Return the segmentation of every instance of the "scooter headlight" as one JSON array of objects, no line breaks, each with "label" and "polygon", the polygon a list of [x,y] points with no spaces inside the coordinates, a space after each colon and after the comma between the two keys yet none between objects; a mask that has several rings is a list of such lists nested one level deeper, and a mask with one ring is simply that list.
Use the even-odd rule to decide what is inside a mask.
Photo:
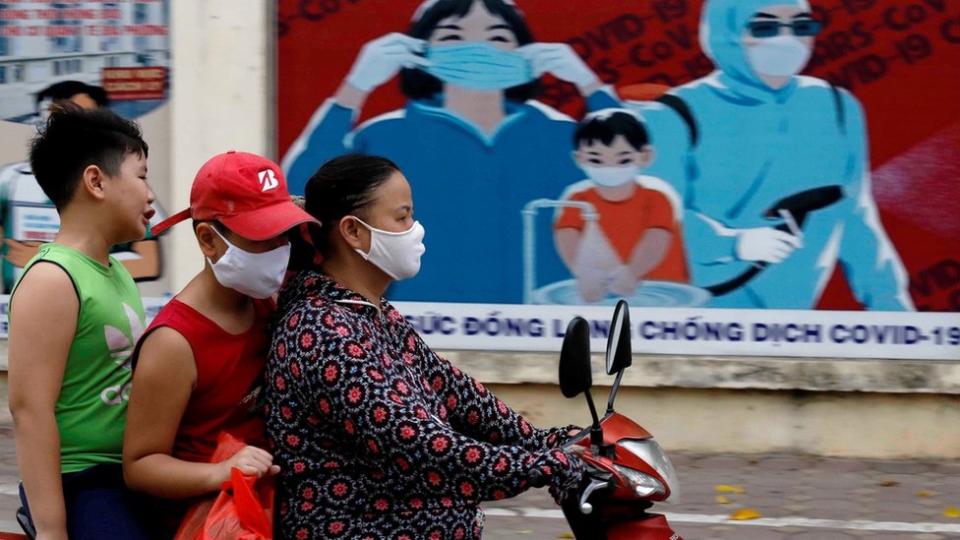
[{"label": "scooter headlight", "polygon": [[651,466],[661,477],[670,489],[670,495],[666,501],[673,502],[678,501],[680,493],[678,477],[673,465],[660,446],[654,439],[644,439],[642,440],[623,440],[619,442],[622,447]]},{"label": "scooter headlight", "polygon": [[647,498],[655,494],[662,495],[666,493],[664,486],[656,479],[649,475],[633,469],[617,465],[614,465],[615,469],[626,478],[630,486],[638,496]]}]

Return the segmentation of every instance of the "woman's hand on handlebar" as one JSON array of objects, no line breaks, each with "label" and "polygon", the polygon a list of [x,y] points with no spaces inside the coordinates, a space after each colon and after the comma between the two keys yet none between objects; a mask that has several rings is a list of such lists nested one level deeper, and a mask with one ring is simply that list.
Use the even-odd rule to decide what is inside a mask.
[{"label": "woman's hand on handlebar", "polygon": [[572,425],[568,427],[565,439],[561,445],[563,449],[575,452],[579,454],[583,452],[584,448],[576,443],[580,442],[585,437],[589,436],[589,428],[583,428]]}]

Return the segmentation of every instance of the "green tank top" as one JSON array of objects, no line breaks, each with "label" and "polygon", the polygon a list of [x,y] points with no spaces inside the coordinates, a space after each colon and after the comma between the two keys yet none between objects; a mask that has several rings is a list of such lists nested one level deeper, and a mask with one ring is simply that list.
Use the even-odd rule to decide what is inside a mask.
[{"label": "green tank top", "polygon": [[58,265],[70,276],[79,299],[79,310],[76,331],[66,363],[62,386],[55,412],[61,443],[61,469],[63,473],[77,472],[100,463],[120,463],[126,411],[132,375],[129,362],[133,347],[143,332],[145,317],[139,291],[128,271],[112,256],[108,267],[78,251],[55,243],[41,245],[39,253],[26,265],[24,275],[36,262],[45,261]]}]

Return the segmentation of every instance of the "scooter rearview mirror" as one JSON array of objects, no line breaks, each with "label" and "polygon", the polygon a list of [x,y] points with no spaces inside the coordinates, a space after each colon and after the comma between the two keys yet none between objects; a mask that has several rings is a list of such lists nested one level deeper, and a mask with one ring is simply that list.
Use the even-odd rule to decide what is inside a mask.
[{"label": "scooter rearview mirror", "polygon": [[561,348],[559,370],[559,382],[563,395],[568,398],[572,398],[590,389],[592,385],[592,375],[590,365],[590,335],[588,322],[580,317],[575,317],[568,325]]},{"label": "scooter rearview mirror", "polygon": [[616,305],[608,337],[606,352],[606,371],[607,375],[613,375],[632,365],[631,336],[631,330],[628,303],[621,299]]},{"label": "scooter rearview mirror", "polygon": [[614,412],[614,402],[619,390],[623,374],[626,368],[632,365],[631,327],[629,315],[629,306],[624,300],[620,300],[616,305],[608,337],[606,356],[606,371],[608,375],[617,374],[608,399],[607,414]]},{"label": "scooter rearview mirror", "polygon": [[586,320],[581,317],[575,317],[568,325],[561,349],[559,372],[559,382],[563,395],[568,398],[572,398],[584,393],[594,422],[591,428],[591,441],[602,441],[602,434],[595,405],[590,392],[592,385],[592,376],[590,358],[590,328]]}]

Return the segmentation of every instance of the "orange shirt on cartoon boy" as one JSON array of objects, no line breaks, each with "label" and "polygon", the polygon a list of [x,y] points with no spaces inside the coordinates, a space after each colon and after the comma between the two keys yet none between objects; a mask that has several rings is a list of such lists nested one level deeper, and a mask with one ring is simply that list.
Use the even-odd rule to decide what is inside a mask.
[{"label": "orange shirt on cartoon boy", "polygon": [[639,174],[653,159],[653,151],[642,123],[633,112],[621,109],[609,109],[589,115],[576,130],[574,159],[590,179],[570,186],[562,197],[566,200],[589,203],[598,214],[596,224],[588,223],[579,208],[564,208],[554,225],[555,241],[562,258],[576,279],[581,296],[586,302],[595,302],[607,295],[630,296],[644,279],[685,283],[689,281],[683,246],[681,228],[678,220],[676,195],[666,183],[659,179]]}]

